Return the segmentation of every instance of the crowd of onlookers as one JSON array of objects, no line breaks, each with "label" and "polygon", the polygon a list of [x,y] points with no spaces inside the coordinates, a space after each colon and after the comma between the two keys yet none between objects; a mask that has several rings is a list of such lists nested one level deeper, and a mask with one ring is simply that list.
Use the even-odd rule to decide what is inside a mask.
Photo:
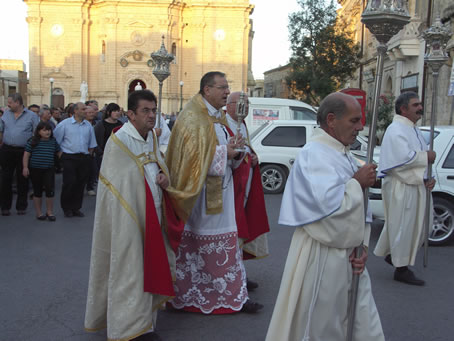
[{"label": "crowd of onlookers", "polygon": [[[56,173],[63,173],[62,190],[60,201],[65,217],[84,217],[81,209],[84,194],[95,197],[98,177],[105,145],[112,132],[128,120],[127,113],[116,103],[105,104],[100,110],[96,100],[68,104],[65,108],[32,104],[25,108],[21,94],[13,94],[8,97],[8,106],[0,109],[0,195],[1,215],[10,216],[13,202],[13,190],[17,193],[16,207],[17,214],[22,215],[26,213],[28,198],[32,196],[37,220],[56,221],[53,206]],[[154,128],[164,150],[170,136],[170,131],[176,119],[176,113],[169,115],[162,115],[161,126]],[[45,210],[43,210],[43,193],[45,197]]]}]

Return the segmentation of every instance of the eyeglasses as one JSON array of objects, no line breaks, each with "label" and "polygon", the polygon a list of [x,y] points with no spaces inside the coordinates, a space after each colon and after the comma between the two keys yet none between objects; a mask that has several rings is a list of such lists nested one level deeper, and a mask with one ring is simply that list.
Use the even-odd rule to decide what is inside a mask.
[{"label": "eyeglasses", "polygon": [[209,85],[207,86],[212,87],[222,90],[230,90],[230,87],[227,85],[222,86],[214,85]]}]

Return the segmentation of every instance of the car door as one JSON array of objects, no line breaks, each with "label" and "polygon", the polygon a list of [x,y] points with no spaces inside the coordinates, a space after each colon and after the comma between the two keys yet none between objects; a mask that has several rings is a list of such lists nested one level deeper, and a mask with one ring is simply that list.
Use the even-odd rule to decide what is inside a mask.
[{"label": "car door", "polygon": [[437,189],[442,190],[440,191],[451,193],[449,194],[454,195],[454,136],[451,137],[442,153],[438,152],[440,155],[440,160],[436,164],[436,169]]}]

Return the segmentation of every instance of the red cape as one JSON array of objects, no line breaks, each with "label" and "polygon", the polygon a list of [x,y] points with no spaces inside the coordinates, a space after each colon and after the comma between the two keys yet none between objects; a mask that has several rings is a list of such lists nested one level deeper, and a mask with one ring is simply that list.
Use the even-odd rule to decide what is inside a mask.
[{"label": "red cape", "polygon": [[[249,152],[242,161],[240,166],[233,171],[235,202],[235,210],[238,233],[238,237],[245,239],[245,243],[249,243],[261,235],[270,231],[267,215],[261,178],[260,169],[258,163],[253,169],[251,186],[246,206],[244,206],[244,202],[246,194],[246,187],[252,165],[251,156]],[[243,257],[245,259],[255,258],[255,256],[244,252]],[[235,136],[230,128],[226,126],[230,136]]]}]

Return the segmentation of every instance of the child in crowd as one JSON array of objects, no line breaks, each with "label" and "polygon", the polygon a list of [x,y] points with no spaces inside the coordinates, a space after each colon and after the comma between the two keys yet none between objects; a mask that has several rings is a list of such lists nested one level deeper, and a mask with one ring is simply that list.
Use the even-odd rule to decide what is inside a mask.
[{"label": "child in crowd", "polygon": [[[37,126],[34,134],[26,144],[23,159],[23,177],[30,177],[33,187],[34,194],[33,198],[36,214],[38,220],[45,220],[46,218],[50,221],[55,221],[56,217],[53,213],[53,202],[55,182],[55,175],[54,158],[55,154],[61,155],[60,148],[56,140],[53,136],[52,127],[48,122],[41,121]],[[43,214],[41,209],[42,203],[42,194],[44,190],[46,194],[46,203],[47,213]]]}]

